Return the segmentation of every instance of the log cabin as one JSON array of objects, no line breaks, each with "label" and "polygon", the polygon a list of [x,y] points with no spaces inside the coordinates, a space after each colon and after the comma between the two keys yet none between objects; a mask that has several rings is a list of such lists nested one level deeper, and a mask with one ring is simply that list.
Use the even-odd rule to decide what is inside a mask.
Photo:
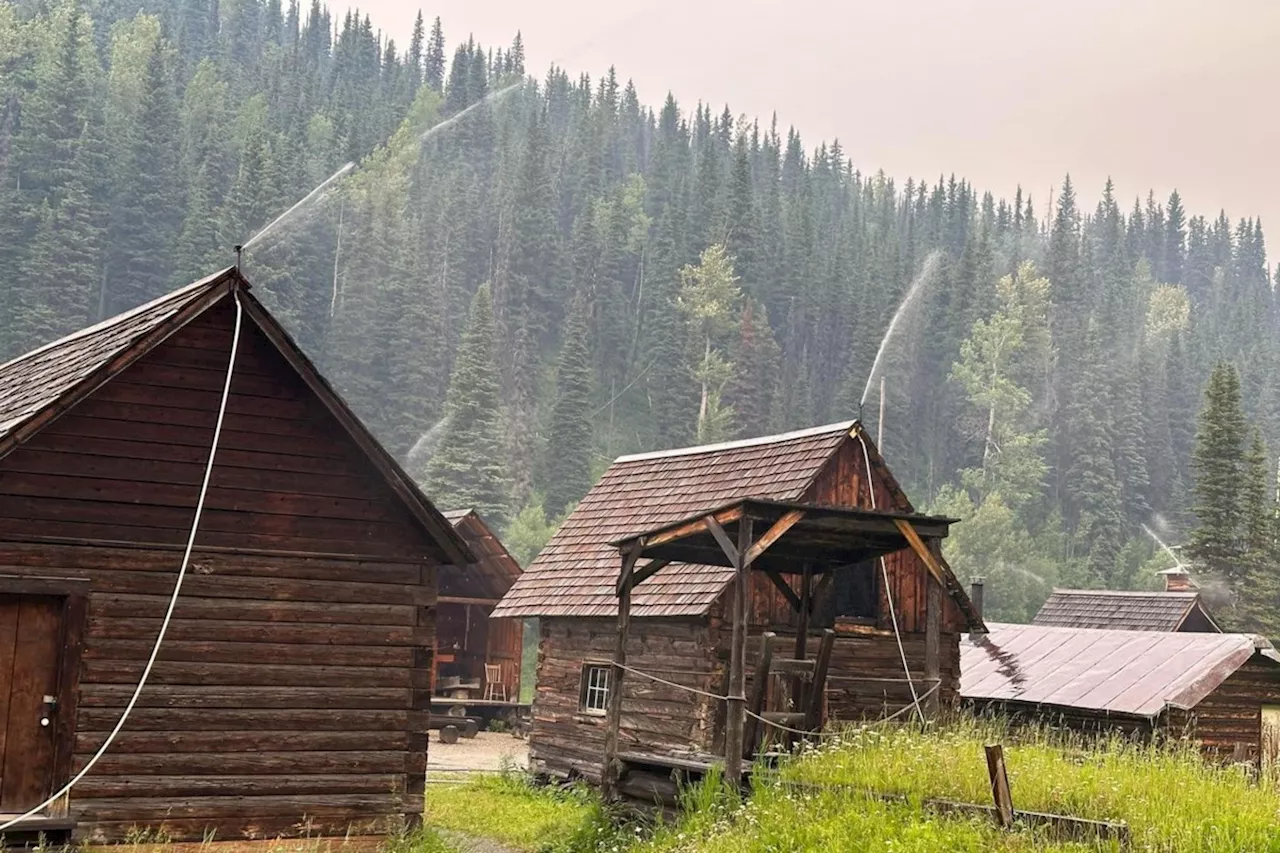
[{"label": "log cabin", "polygon": [[[440,571],[436,639],[436,694],[432,703],[440,708],[462,710],[513,706],[518,703],[523,645],[523,621],[518,619],[490,619],[489,615],[522,572],[519,564],[488,525],[473,509],[443,511],[467,544],[477,561],[469,567],[444,566]],[[489,678],[486,672],[498,674],[496,681]]]},{"label": "log cabin", "polygon": [[[738,731],[744,699],[729,705],[715,697],[752,695],[752,707],[809,729],[826,721],[863,719],[914,709],[913,690],[928,711],[958,702],[960,632],[983,628],[967,595],[941,558],[939,543],[952,520],[918,516],[859,422],[851,421],[797,432],[714,445],[621,457],[613,463],[504,597],[494,616],[537,618],[540,632],[530,743],[531,767],[537,772],[610,785],[628,775],[613,759],[639,767],[704,769],[721,753],[736,763],[738,737],[749,759],[765,732]],[[737,555],[752,554],[754,572],[726,558],[734,535],[740,537]],[[679,552],[663,557],[658,546],[670,546]],[[662,678],[668,685],[635,674],[633,670]],[[822,635],[815,652],[810,634]]]},{"label": "log cabin", "polygon": [[961,641],[961,693],[964,705],[980,713],[997,713],[1019,721],[1050,724],[1086,733],[1122,733],[1139,737],[1187,737],[1197,742],[1207,757],[1273,766],[1280,752],[1280,656],[1265,638],[1244,634],[1098,629],[990,623],[989,633]]},{"label": "log cabin", "polygon": [[438,568],[475,562],[465,542],[354,415],[232,268],[0,365],[0,673],[0,813],[21,815],[58,790],[98,751],[124,711],[154,647],[180,572],[227,382],[226,411],[190,560],[154,669],[117,739],[68,795],[6,834],[8,839],[39,831],[91,842],[121,840],[140,830],[168,839],[271,839],[281,835],[379,834],[419,820],[423,805]]},{"label": "log cabin", "polygon": [[1179,567],[1161,572],[1165,582],[1165,591],[1130,591],[1055,589],[1032,620],[1033,624],[1059,627],[1186,632],[1218,632],[1222,631],[1186,570]]}]

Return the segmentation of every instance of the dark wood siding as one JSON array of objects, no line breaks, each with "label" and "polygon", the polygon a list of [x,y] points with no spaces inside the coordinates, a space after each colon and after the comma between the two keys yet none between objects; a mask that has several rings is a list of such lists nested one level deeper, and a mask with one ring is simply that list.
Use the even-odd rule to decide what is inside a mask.
[{"label": "dark wood siding", "polygon": [[[578,708],[583,664],[588,662],[607,663],[612,660],[617,628],[612,619],[542,618],[530,747],[534,768],[544,772],[579,775],[599,782],[605,735],[605,717],[582,714]],[[684,753],[712,749],[717,703],[681,689],[668,687],[629,673],[625,676],[619,746],[620,751]],[[672,682],[723,695],[725,689],[724,664],[717,658],[706,620],[664,619],[634,619],[627,646],[627,665]]]},{"label": "dark wood siding", "polygon": [[[381,830],[421,814],[439,551],[329,412],[246,316],[228,411],[195,552],[156,668],[124,731],[92,773],[74,790],[70,808],[86,838],[116,840],[135,827],[154,827],[175,840],[201,838],[211,830],[221,840]],[[78,770],[117,722],[152,648],[175,581],[210,445],[231,339],[231,307],[210,310],[0,461],[0,574],[86,578],[90,583],[74,761]]]},{"label": "dark wood siding", "polygon": [[1200,742],[1206,753],[1227,759],[1254,761],[1258,760],[1261,737],[1261,709],[1263,705],[1280,705],[1280,666],[1255,659],[1246,663],[1189,711],[1169,710],[1164,728],[1175,737],[1185,732]]}]

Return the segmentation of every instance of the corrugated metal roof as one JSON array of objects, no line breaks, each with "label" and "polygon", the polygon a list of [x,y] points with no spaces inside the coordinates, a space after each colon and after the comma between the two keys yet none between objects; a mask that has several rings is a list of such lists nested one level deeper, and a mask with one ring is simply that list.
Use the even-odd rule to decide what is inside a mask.
[{"label": "corrugated metal roof", "polygon": [[[747,497],[798,501],[855,425],[852,420],[802,431],[730,443],[621,457],[610,466],[599,483],[587,494],[494,611],[493,616],[615,616],[616,608],[615,584],[621,566],[618,551],[607,543],[711,510],[736,499]],[[714,566],[671,564],[636,589],[630,609],[633,617],[701,615],[715,602],[732,578],[732,570]]]},{"label": "corrugated metal roof", "polygon": [[1049,626],[988,623],[990,634],[961,641],[961,696],[967,700],[998,701],[1089,710],[1153,718],[1168,706],[1186,709],[1194,706],[1269,643],[1251,635],[1064,628]]},{"label": "corrugated metal roof", "polygon": [[1198,592],[1167,592],[1080,590],[1055,590],[1032,620],[1035,625],[1128,630],[1176,631],[1191,612],[1200,605]]}]

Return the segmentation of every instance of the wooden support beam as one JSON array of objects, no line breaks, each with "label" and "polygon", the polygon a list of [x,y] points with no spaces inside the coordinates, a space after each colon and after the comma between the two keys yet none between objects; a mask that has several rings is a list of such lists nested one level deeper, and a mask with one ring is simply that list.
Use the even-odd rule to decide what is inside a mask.
[{"label": "wooden support beam", "polygon": [[494,598],[470,597],[441,595],[436,598],[437,604],[447,604],[472,605],[486,607],[494,607],[499,603],[500,599]]},{"label": "wooden support beam", "polygon": [[[924,670],[925,678],[932,687],[937,686],[927,696],[924,709],[929,717],[936,717],[940,702],[940,644],[943,602],[943,590],[941,584],[929,577],[927,580]],[[940,549],[939,540],[931,539],[928,544],[930,552],[936,557]]]},{"label": "wooden support beam", "polygon": [[815,664],[815,668],[807,712],[808,724],[804,727],[812,732],[820,729],[824,722],[823,717],[823,708],[825,697],[825,689],[830,662],[834,648],[835,632],[831,629],[824,629]]},{"label": "wooden support beam", "polygon": [[735,556],[735,593],[733,603],[733,625],[731,645],[728,700],[727,705],[725,749],[725,777],[731,786],[740,787],[742,779],[743,733],[745,714],[745,648],[750,600],[749,568],[738,555],[743,555],[752,542],[752,519],[744,517],[739,521],[738,534],[739,541]]},{"label": "wooden support beam", "polygon": [[712,516],[705,517],[707,527],[732,565],[736,568],[742,565],[739,555],[740,551],[730,539],[721,524]]},{"label": "wooden support beam", "polygon": [[941,565],[933,554],[926,546],[921,538],[910,522],[904,519],[894,519],[894,523],[907,541],[911,548],[921,560],[935,580],[941,585],[946,586],[946,577]]},{"label": "wooden support beam", "polygon": [[784,578],[777,572],[773,570],[764,570],[766,575],[780,592],[781,592],[795,612],[799,612],[801,607],[801,600],[791,588]]},{"label": "wooden support beam", "polygon": [[[761,638],[761,650],[757,665],[748,707],[753,714],[763,715],[772,665],[772,657],[777,634],[771,632],[764,632]],[[744,722],[744,758],[750,760],[757,750],[759,740],[758,719],[748,716]]]},{"label": "wooden support beam", "polygon": [[985,746],[986,757],[998,824],[1004,829],[1013,826],[1014,812],[1003,753],[1002,744],[990,744]]},{"label": "wooden support beam", "polygon": [[648,537],[643,538],[642,543],[645,549],[682,539],[707,530],[706,517],[712,517],[721,525],[732,523],[742,517],[743,509],[741,504],[715,513],[713,515],[693,520]]},{"label": "wooden support beam", "polygon": [[749,566],[763,553],[804,517],[805,513],[801,510],[791,510],[786,513],[773,524],[747,551],[745,563]]},{"label": "wooden support beam", "polygon": [[[662,558],[661,560],[651,560],[641,567],[634,571],[631,585],[633,589],[651,577],[671,562]],[[618,592],[621,593],[621,577],[619,583]]]},{"label": "wooden support beam", "polygon": [[614,659],[609,687],[607,724],[605,736],[604,765],[601,777],[602,796],[610,800],[615,794],[621,768],[617,760],[620,723],[622,710],[622,699],[626,657],[626,645],[629,631],[630,601],[634,567],[640,552],[639,544],[635,543],[630,549],[623,553],[619,584],[617,629]]},{"label": "wooden support beam", "polygon": [[[804,562],[801,577],[800,606],[797,613],[797,619],[794,658],[799,661],[805,660],[807,655],[807,644],[812,605],[813,568],[811,562]],[[806,707],[806,681],[796,676],[791,683],[792,707],[802,713]],[[786,740],[789,748],[796,738],[789,732]]]}]

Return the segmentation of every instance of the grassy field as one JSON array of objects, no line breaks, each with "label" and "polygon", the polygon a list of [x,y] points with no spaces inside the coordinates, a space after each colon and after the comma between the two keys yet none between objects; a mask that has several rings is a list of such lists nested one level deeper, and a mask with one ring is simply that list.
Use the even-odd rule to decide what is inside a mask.
[{"label": "grassy field", "polygon": [[[984,818],[941,817],[923,809],[920,802],[932,797],[987,804],[991,799],[982,745],[1003,742],[1015,807],[1129,824],[1132,850],[1154,853],[1280,853],[1280,799],[1273,784],[1256,784],[1244,769],[1206,765],[1188,744],[1136,745],[1119,740],[1088,744],[1077,739],[1042,731],[1009,732],[996,722],[962,719],[923,733],[913,728],[850,730],[837,740],[787,762],[743,803],[712,782],[686,792],[689,809],[675,825],[611,831],[602,809],[587,792],[559,793],[535,789],[518,779],[491,779],[429,792],[428,825],[492,837],[530,853],[665,853],[684,850],[699,853],[781,853],[785,851],[1119,851],[1116,842],[1065,843],[1029,829],[1003,833]],[[902,795],[903,802],[886,802],[867,793]]]}]

